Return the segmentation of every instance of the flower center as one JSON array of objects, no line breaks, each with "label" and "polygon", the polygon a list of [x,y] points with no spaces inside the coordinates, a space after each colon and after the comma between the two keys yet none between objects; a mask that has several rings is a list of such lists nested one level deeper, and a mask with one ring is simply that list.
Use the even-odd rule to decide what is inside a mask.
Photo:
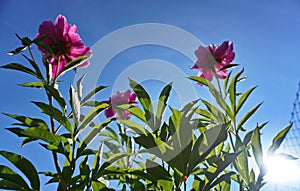
[{"label": "flower center", "polygon": [[220,58],[215,58],[216,62],[221,63],[222,61],[222,59]]},{"label": "flower center", "polygon": [[53,46],[52,48],[55,55],[63,55],[67,53],[68,53],[69,49],[64,41],[60,40],[61,39],[56,39],[56,41]]}]

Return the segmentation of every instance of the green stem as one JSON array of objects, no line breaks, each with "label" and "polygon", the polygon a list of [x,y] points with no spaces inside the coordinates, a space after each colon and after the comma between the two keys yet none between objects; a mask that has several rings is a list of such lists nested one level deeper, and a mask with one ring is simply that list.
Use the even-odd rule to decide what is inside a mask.
[{"label": "green stem", "polygon": [[[219,92],[222,98],[223,98],[223,95],[219,79],[217,76],[215,69],[213,69],[213,74],[216,79],[218,87]],[[230,132],[230,131],[228,132],[229,136],[231,145],[234,151],[235,153],[236,151],[235,147],[234,145],[232,136]],[[236,121],[233,121],[234,124],[235,125],[233,126],[236,126]],[[235,129],[234,130],[236,131],[236,127],[233,128]],[[226,92],[225,93],[226,95]],[[227,117],[227,114],[226,115]]]},{"label": "green stem", "polygon": [[34,62],[36,63],[36,62],[34,57],[30,46],[28,46],[28,49],[31,57]]},{"label": "green stem", "polygon": [[[56,154],[53,150],[52,152],[52,155],[53,157],[56,170],[60,179],[61,184],[64,190],[68,190],[61,171],[60,166],[58,159],[57,152]],[[54,119],[55,118],[51,117],[50,118],[51,129],[52,133],[55,133],[55,128]],[[53,100],[51,95],[46,92],[48,96],[49,104],[51,106],[53,106]]]}]

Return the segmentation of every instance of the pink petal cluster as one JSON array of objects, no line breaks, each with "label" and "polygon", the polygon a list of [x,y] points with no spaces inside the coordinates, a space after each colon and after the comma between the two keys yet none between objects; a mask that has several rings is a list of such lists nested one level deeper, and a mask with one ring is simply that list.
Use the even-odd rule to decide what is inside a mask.
[{"label": "pink petal cluster", "polygon": [[225,70],[221,70],[223,67],[229,64],[234,60],[235,54],[233,50],[233,43],[229,41],[225,41],[219,46],[218,46],[214,44],[209,45],[208,47],[200,46],[199,47],[195,52],[197,59],[194,65],[191,69],[195,69],[199,70],[198,76],[206,79],[210,81],[212,81],[214,71],[216,74],[217,78],[224,79],[228,76],[228,71],[224,69]]},{"label": "pink petal cluster", "polygon": [[117,91],[109,100],[103,102],[108,103],[112,104],[111,105],[110,107],[106,109],[104,113],[107,118],[114,116],[116,116],[118,119],[123,118],[121,119],[126,119],[130,118],[131,115],[129,111],[125,110],[122,111],[122,117],[120,117],[114,108],[115,108],[120,105],[125,104],[130,104],[134,106],[135,106],[134,102],[136,101],[136,94],[130,90],[126,90],[128,91],[122,92]]},{"label": "pink petal cluster", "polygon": [[[51,48],[54,54],[54,58],[46,51],[42,47],[38,47],[42,53],[48,60],[52,67],[52,78],[55,78],[60,71],[71,61],[81,56],[90,55],[93,53],[90,47],[84,45],[78,33],[77,34],[78,30],[76,25],[72,25],[68,23],[66,18],[62,15],[58,15],[56,19],[55,24],[51,21],[44,21],[39,27],[39,32],[36,37],[46,34],[46,38],[42,41]],[[78,67],[86,67],[89,65],[89,61],[87,61]]]}]

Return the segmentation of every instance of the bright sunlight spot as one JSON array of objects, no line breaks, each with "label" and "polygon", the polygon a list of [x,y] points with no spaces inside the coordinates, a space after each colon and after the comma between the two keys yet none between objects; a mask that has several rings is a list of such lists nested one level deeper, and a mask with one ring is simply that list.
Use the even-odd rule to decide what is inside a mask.
[{"label": "bright sunlight spot", "polygon": [[295,181],[300,175],[300,169],[298,160],[288,160],[280,156],[272,156],[274,157],[270,157],[266,160],[266,164],[268,171],[266,175],[266,181],[278,183],[287,184],[287,183]]}]

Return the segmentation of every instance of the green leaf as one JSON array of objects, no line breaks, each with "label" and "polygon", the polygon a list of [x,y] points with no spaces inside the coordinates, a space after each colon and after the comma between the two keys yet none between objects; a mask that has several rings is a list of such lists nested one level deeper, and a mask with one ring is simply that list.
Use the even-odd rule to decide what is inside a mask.
[{"label": "green leaf", "polygon": [[5,179],[3,180],[9,181],[16,184],[25,189],[29,189],[28,185],[27,184],[23,178],[11,169],[10,168],[6,166],[0,165],[0,178]]},{"label": "green leaf", "polygon": [[226,119],[227,121],[227,119],[223,113],[213,105],[210,103],[206,101],[201,99],[202,102],[206,107],[210,114],[211,114],[210,119],[213,120],[219,124],[223,124],[227,122]]},{"label": "green leaf", "polygon": [[50,86],[46,84],[44,84],[45,89],[49,92],[52,97],[53,95],[53,97],[57,102],[60,106],[62,109],[64,113],[66,109],[66,103],[64,99],[58,90],[52,86]]},{"label": "green leaf", "polygon": [[60,153],[66,156],[67,157],[69,157],[69,152],[68,152],[63,148],[62,144],[60,144],[57,146],[49,144],[46,144],[40,143],[41,146],[50,151],[57,152],[55,153]]},{"label": "green leaf", "polygon": [[254,130],[251,140],[251,144],[253,152],[255,159],[256,162],[260,169],[262,169],[264,167],[263,158],[263,154],[261,141],[259,128],[258,127]]},{"label": "green leaf", "polygon": [[225,93],[226,92],[227,94],[228,83],[232,73],[232,72],[231,70],[226,78],[225,77],[223,88]]},{"label": "green leaf", "polygon": [[255,181],[255,173],[253,169],[251,169],[250,174],[250,183],[256,182]]},{"label": "green leaf", "polygon": [[145,112],[145,116],[149,126],[153,129],[154,129],[154,123],[153,108],[152,103],[150,97],[147,92],[141,85],[130,79],[129,78],[129,82],[130,86],[136,94],[138,98],[138,99],[142,106]]},{"label": "green leaf", "polygon": [[22,156],[21,156],[17,154],[2,150],[1,152],[0,150],[0,155],[2,155],[4,157],[20,170],[26,176],[30,182],[31,186],[34,190],[39,190],[40,188],[40,182],[37,171],[36,170],[32,163]]},{"label": "green leaf", "polygon": [[238,128],[239,130],[243,128],[243,126],[246,122],[257,110],[262,104],[261,102],[260,104],[259,104],[254,107],[249,111],[245,114],[239,122],[238,124]]},{"label": "green leaf", "polygon": [[29,128],[24,129],[18,128],[8,128],[6,129],[16,134],[21,137],[26,137],[43,140],[44,141],[56,146],[58,146],[61,140],[65,141],[65,139],[64,138],[50,132],[49,130],[40,128],[31,127]]},{"label": "green leaf", "polygon": [[172,181],[172,178],[170,174],[162,167],[157,163],[153,161],[147,159],[146,162],[146,169],[147,173],[148,173],[152,176],[153,180],[157,181],[160,180],[167,180]]},{"label": "green leaf", "polygon": [[32,41],[34,42],[35,43],[36,43],[40,41],[42,41],[46,38],[48,34],[42,34],[44,35],[40,35]]},{"label": "green leaf", "polygon": [[278,133],[273,139],[272,141],[272,145],[269,147],[268,151],[268,155],[272,155],[280,146],[286,136],[293,124],[291,124],[289,125]]},{"label": "green leaf", "polygon": [[97,179],[101,177],[105,169],[111,165],[115,162],[119,160],[124,157],[132,155],[129,153],[117,153],[113,155],[108,158],[101,166],[95,178]]},{"label": "green leaf", "polygon": [[82,181],[87,183],[89,178],[90,170],[87,162],[88,158],[88,156],[86,156],[81,162],[79,166],[81,181]]},{"label": "green leaf", "polygon": [[209,90],[218,104],[226,113],[231,119],[232,120],[234,120],[234,115],[230,108],[223,98],[219,91],[215,88],[211,82],[208,82]]},{"label": "green leaf", "polygon": [[161,92],[159,98],[158,104],[157,106],[156,119],[155,126],[156,124],[156,128],[157,130],[160,126],[161,121],[163,113],[164,113],[166,106],[170,93],[170,92],[172,88],[172,83],[171,83],[167,85],[166,85]]},{"label": "green leaf", "polygon": [[183,114],[183,116],[185,116],[187,120],[191,120],[193,116],[196,112],[198,110],[198,106],[197,105],[194,109],[193,107],[198,103],[200,99],[196,99],[198,100],[194,100],[186,104],[181,111]]},{"label": "green leaf", "polygon": [[32,118],[24,116],[23,116],[12,114],[2,113],[5,115],[17,120],[21,122],[21,125],[29,127],[40,127],[45,129],[49,129],[48,128],[47,124],[43,120],[36,118]]},{"label": "green leaf", "polygon": [[134,106],[131,104],[123,104],[119,106],[116,107],[120,109],[129,111],[130,113],[141,120],[146,123],[147,121],[145,117],[145,113],[138,107]]},{"label": "green leaf", "polygon": [[[229,172],[227,173],[226,173],[217,178],[216,180],[211,183],[209,187],[210,189],[218,185],[219,183],[220,185],[222,181],[223,183],[223,181],[230,185],[231,176],[236,173],[232,172]],[[227,161],[224,161],[224,165],[226,162],[226,164],[228,164]],[[223,188],[222,191],[224,190]]]},{"label": "green leaf", "polygon": [[23,47],[19,47],[12,51],[6,53],[9,55],[15,55],[20,53],[26,50],[28,48],[25,46],[21,46]]},{"label": "green leaf", "polygon": [[35,61],[32,60],[27,57],[26,55],[22,54],[22,55],[31,65],[33,67],[38,78],[43,81],[44,79],[42,74],[38,66]]},{"label": "green leaf", "polygon": [[244,72],[244,68],[234,76],[231,81],[229,85],[229,96],[231,104],[232,111],[236,114],[236,91],[238,79],[243,72]]},{"label": "green leaf", "polygon": [[200,77],[195,76],[192,76],[188,77],[188,78],[199,83],[203,85],[208,86],[209,81],[207,79]]},{"label": "green leaf", "polygon": [[75,59],[70,62],[64,67],[62,71],[59,72],[57,76],[59,76],[64,73],[70,70],[74,69],[79,66],[81,65],[88,60],[91,56],[92,55],[84,55],[86,56],[81,56]]},{"label": "green leaf", "polygon": [[26,82],[28,83],[18,84],[18,85],[22,87],[38,88],[43,88],[44,86],[42,82]]},{"label": "green leaf", "polygon": [[81,131],[93,122],[94,119],[104,110],[109,107],[109,104],[105,103],[101,103],[103,104],[97,106],[89,111],[80,124],[77,130],[76,134],[78,134],[75,136],[78,136]]},{"label": "green leaf", "polygon": [[102,142],[101,144],[98,151],[94,156],[94,159],[92,169],[92,177],[90,178],[94,179],[94,177],[95,177],[98,170],[99,170],[100,164],[102,159],[103,149],[104,144]]},{"label": "green leaf", "polygon": [[[160,158],[164,159],[164,157],[168,157],[168,155],[170,152],[171,154],[174,149],[166,143],[159,139],[154,136],[153,134],[149,133],[150,134],[140,136],[135,138],[134,137],[135,142],[141,146],[142,146],[148,150],[146,151],[155,155]],[[169,160],[171,158],[166,158],[166,160]]]},{"label": "green leaf", "polygon": [[244,93],[243,93],[238,102],[236,109],[236,114],[237,114],[246,101],[247,99],[253,91],[255,89],[256,89],[257,86],[256,86],[252,88],[251,88]]},{"label": "green leaf", "polygon": [[207,130],[206,132],[199,136],[194,144],[191,152],[191,156],[189,160],[188,173],[189,175],[192,171],[193,173],[194,168],[202,162],[216,146],[223,142],[227,139],[227,130],[229,126],[230,123],[219,125],[218,125]]},{"label": "green leaf", "polygon": [[92,181],[92,187],[93,191],[100,191],[102,190],[105,191],[102,189],[106,188],[106,185],[101,182],[97,181]]},{"label": "green leaf", "polygon": [[135,134],[142,135],[147,135],[148,133],[146,129],[137,123],[134,122],[129,120],[119,120],[120,122],[128,127],[132,130],[133,130]]},{"label": "green leaf", "polygon": [[172,190],[174,183],[172,182],[172,178],[171,176],[165,169],[155,162],[148,160],[146,162],[146,168],[147,173],[151,175],[155,181],[156,182],[162,187],[162,190]]},{"label": "green leaf", "polygon": [[97,87],[88,93],[81,101],[81,103],[84,103],[93,96],[100,91],[108,87],[109,86],[97,86]]},{"label": "green leaf", "polygon": [[12,64],[8,64],[0,67],[1,68],[15,70],[24,72],[33,76],[37,77],[37,75],[34,71],[23,65],[18,63],[10,63]]},{"label": "green leaf", "polygon": [[10,181],[4,180],[0,180],[0,189],[9,190],[24,191],[28,191],[31,189],[26,189],[20,185]]},{"label": "green leaf", "polygon": [[236,67],[237,66],[239,66],[239,64],[229,64],[225,66],[220,69],[220,71],[223,70],[225,70]]},{"label": "green leaf", "polygon": [[92,129],[81,141],[78,147],[78,151],[84,149],[89,143],[93,141],[93,139],[97,137],[98,135],[102,130],[104,128],[113,121],[115,120],[113,119],[109,119],[105,121],[99,124],[98,124],[92,128]]},{"label": "green leaf", "polygon": [[44,103],[40,102],[31,102],[33,103],[41,109],[42,113],[43,113],[52,117],[62,125],[71,133],[72,133],[72,127],[68,119],[61,111],[54,107]]},{"label": "green leaf", "polygon": [[284,153],[276,153],[275,156],[278,156],[286,160],[297,160],[298,158],[292,155]]},{"label": "green leaf", "polygon": [[247,154],[247,150],[245,146],[242,142],[239,136],[236,136],[236,140],[235,147],[237,151],[241,151],[241,152],[238,157],[236,163],[236,167],[239,175],[243,178],[247,185],[248,184],[249,184],[250,177],[249,176],[248,159]]}]

